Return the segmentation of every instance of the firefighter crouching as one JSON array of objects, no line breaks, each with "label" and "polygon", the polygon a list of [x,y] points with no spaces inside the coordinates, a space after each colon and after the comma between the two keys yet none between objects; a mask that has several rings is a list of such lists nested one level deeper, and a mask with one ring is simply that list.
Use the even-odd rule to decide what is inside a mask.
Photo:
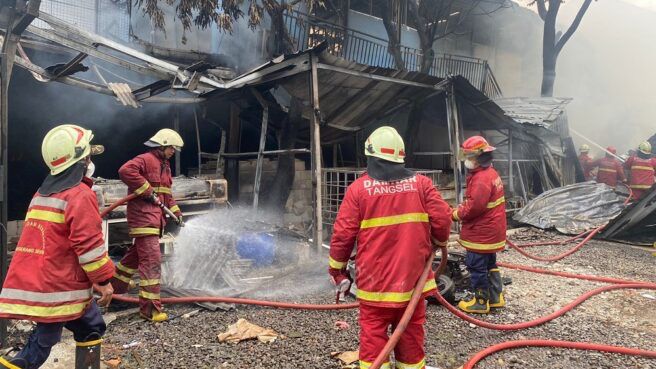
[{"label": "firefighter crouching", "polygon": [[593,168],[592,164],[593,160],[589,155],[590,148],[586,143],[580,146],[578,159],[584,176],[585,181],[588,181],[592,179],[592,172]]},{"label": "firefighter crouching", "polygon": [[626,161],[625,165],[630,171],[630,180],[629,184],[633,194],[633,199],[637,201],[641,199],[653,185],[655,181],[656,158],[652,158],[652,148],[650,143],[646,141],[640,144],[637,152]]},{"label": "firefighter crouching", "polygon": [[161,259],[159,239],[166,223],[165,215],[162,206],[166,206],[174,213],[181,223],[182,214],[173,197],[171,189],[172,178],[169,160],[185,145],[180,135],[171,129],[162,129],[144,144],[152,149],[136,157],[124,164],[119,170],[120,179],[128,186],[128,192],[141,196],[127,204],[127,218],[130,236],[134,238],[133,244],[116,266],[117,270],[112,282],[116,293],[125,293],[129,289],[133,275],[138,271],[140,276],[139,287],[139,301],[141,317],[154,322],[166,321],[169,317],[163,311],[160,295]]},{"label": "firefighter crouching", "polygon": [[592,167],[598,167],[596,181],[599,183],[604,183],[614,188],[617,186],[618,182],[626,182],[626,179],[622,163],[614,155],[618,154],[615,147],[609,146],[606,150],[607,152],[604,158],[598,159],[592,162]]},{"label": "firefighter crouching", "polygon": [[501,179],[492,165],[494,148],[481,136],[473,136],[465,141],[461,147],[461,154],[465,160],[464,164],[468,171],[466,192],[464,201],[452,214],[453,220],[461,222],[461,232],[458,242],[467,250],[466,264],[471,276],[471,286],[475,296],[471,300],[459,302],[458,307],[465,312],[485,314],[490,312],[490,308],[501,308],[505,306],[501,275],[496,263],[496,252],[503,250],[506,242],[506,221],[504,187]]},{"label": "firefighter crouching", "polygon": [[0,294],[0,318],[29,320],[37,323],[24,348],[12,359],[0,358],[0,368],[19,369],[38,369],[47,359],[53,346],[60,341],[64,327],[73,332],[76,343],[76,368],[99,368],[101,339],[107,329],[98,307],[92,296],[92,285],[103,295],[97,303],[106,306],[112,298],[112,287],[109,283],[114,271],[114,266],[108,256],[103,237],[98,205],[95,193],[91,190],[90,155],[103,152],[102,146],[91,146],[92,132],[76,125],[61,125],[50,130],[42,144],[42,154],[50,172],[31,201],[26,216],[24,227]]},{"label": "firefighter crouching", "polygon": [[[442,198],[430,179],[406,169],[404,165],[405,152],[403,140],[394,128],[385,126],[377,129],[370,135],[365,144],[365,154],[368,158],[367,173],[349,186],[336,218],[330,249],[329,270],[333,283],[343,292],[349,291],[350,277],[345,269],[356,241],[358,246],[356,260],[357,299],[360,303],[360,369],[366,369],[371,365],[388,340],[388,329],[397,325],[406,307],[426,261],[433,251],[431,239],[440,245],[446,245],[449,236],[451,222],[450,208]],[[424,369],[425,365],[424,341],[425,303],[420,303],[395,349],[396,367]],[[423,289],[425,294],[436,294],[436,283],[432,272]],[[381,368],[391,368],[387,361]]]}]

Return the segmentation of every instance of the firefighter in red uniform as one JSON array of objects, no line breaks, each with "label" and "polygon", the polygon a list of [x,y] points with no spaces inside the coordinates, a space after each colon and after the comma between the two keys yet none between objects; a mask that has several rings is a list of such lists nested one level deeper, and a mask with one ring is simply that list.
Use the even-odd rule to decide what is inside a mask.
[{"label": "firefighter in red uniform", "polygon": [[505,300],[503,294],[503,286],[500,271],[496,264],[496,252],[503,250],[506,242],[506,221],[504,187],[501,179],[492,165],[494,148],[481,136],[472,136],[461,145],[461,153],[465,159],[465,166],[468,170],[467,183],[464,202],[453,212],[453,220],[461,222],[461,232],[458,242],[467,250],[466,264],[471,276],[471,285],[474,295],[472,299],[460,301],[458,307],[465,312],[485,314],[490,312],[490,308],[501,308],[505,306]]},{"label": "firefighter in red uniform", "polygon": [[[388,329],[397,325],[403,313],[427,259],[433,251],[431,239],[438,245],[446,245],[450,231],[450,208],[442,198],[430,179],[406,169],[404,165],[404,147],[403,140],[394,128],[385,126],[374,131],[365,142],[365,154],[368,158],[367,172],[348,187],[335,222],[330,251],[329,272],[335,285],[343,292],[349,291],[350,277],[345,269],[356,241],[358,246],[356,261],[357,297],[360,303],[360,369],[368,369],[388,341]],[[396,368],[424,369],[425,365],[424,340],[425,304],[420,303],[395,349]],[[425,294],[435,293],[436,283],[431,272],[423,290]],[[387,361],[382,368],[391,368]]]},{"label": "firefighter in red uniform", "polygon": [[641,199],[655,183],[656,158],[653,158],[651,153],[652,151],[651,144],[646,141],[640,144],[636,153],[636,155],[630,157],[625,164],[630,171],[630,186],[633,193],[633,197],[636,201]]},{"label": "firefighter in red uniform", "polygon": [[122,259],[116,266],[117,270],[112,282],[116,293],[125,293],[129,289],[133,275],[138,271],[140,276],[139,287],[140,312],[143,318],[156,322],[162,322],[169,318],[163,311],[160,296],[161,256],[159,239],[166,223],[165,214],[161,206],[167,206],[176,216],[182,225],[182,214],[173,197],[171,189],[172,179],[169,161],[184,144],[179,134],[171,129],[162,129],[145,143],[151,150],[134,158],[123,165],[119,170],[119,175],[122,181],[127,184],[129,192],[141,196],[128,203],[127,216],[130,236],[134,238],[134,242]]},{"label": "firefighter in red uniform", "polygon": [[592,180],[592,171],[593,167],[592,165],[593,159],[589,155],[590,147],[586,144],[582,144],[579,150],[580,154],[578,157],[579,162],[584,175],[584,180],[588,181]]},{"label": "firefighter in red uniform", "polygon": [[607,152],[605,157],[601,159],[598,159],[592,162],[591,167],[598,167],[596,182],[600,183],[604,183],[612,187],[616,187],[618,182],[626,182],[626,179],[622,163],[614,156],[618,153],[614,147],[611,146],[606,149]]},{"label": "firefighter in red uniform", "polygon": [[62,125],[52,129],[45,137],[42,146],[42,155],[50,171],[29,205],[23,229],[0,294],[0,318],[29,320],[37,323],[24,348],[12,359],[0,358],[0,368],[19,369],[37,369],[47,360],[53,345],[60,341],[64,327],[73,332],[76,343],[76,368],[99,368],[101,339],[105,332],[106,327],[98,307],[92,296],[92,285],[103,295],[98,302],[102,307],[110,302],[112,295],[112,287],[109,283],[114,271],[114,266],[108,256],[102,233],[102,225],[95,193],[91,190],[90,155],[102,153],[102,146],[91,146],[92,132],[76,125]]}]

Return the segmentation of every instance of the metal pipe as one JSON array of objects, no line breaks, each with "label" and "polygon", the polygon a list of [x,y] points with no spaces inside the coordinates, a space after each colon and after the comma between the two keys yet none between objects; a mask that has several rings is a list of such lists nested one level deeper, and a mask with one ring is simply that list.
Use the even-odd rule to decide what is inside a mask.
[{"label": "metal pipe", "polygon": [[575,134],[581,138],[588,142],[594,146],[600,149],[606,153],[611,155],[625,164],[626,160],[617,155],[612,153],[608,151],[603,147],[577,131],[574,129],[570,127],[569,129]]}]

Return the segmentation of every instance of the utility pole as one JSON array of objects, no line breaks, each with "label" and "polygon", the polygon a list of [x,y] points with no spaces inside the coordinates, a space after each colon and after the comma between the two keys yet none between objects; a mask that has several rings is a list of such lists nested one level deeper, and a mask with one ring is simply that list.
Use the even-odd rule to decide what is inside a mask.
[{"label": "utility pole", "polygon": [[[0,7],[0,27],[5,31],[0,52],[0,173],[0,281],[3,285],[8,266],[7,224],[8,220],[7,212],[8,190],[7,186],[8,162],[8,97],[9,85],[17,48],[22,33],[37,15],[41,0],[16,0],[14,1],[3,1]],[[0,347],[4,348],[7,336],[7,326],[5,320],[0,320]]]}]

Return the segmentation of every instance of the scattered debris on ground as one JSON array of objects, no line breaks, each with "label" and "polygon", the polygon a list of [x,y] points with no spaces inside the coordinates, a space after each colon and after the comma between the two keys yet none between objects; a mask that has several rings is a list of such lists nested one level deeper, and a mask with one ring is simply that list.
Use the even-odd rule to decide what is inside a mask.
[{"label": "scattered debris on ground", "polygon": [[[272,309],[238,305],[234,310],[211,312],[192,306],[166,306],[172,316],[187,317],[160,324],[147,323],[133,314],[122,315],[110,324],[106,335],[103,356],[106,364],[119,362],[119,368],[150,368],[169,367],[192,368],[247,368],[251,369],[288,368],[341,369],[343,363],[331,355],[350,351],[358,346],[358,314],[356,310],[334,311],[311,311]],[[427,364],[444,369],[457,369],[474,353],[496,343],[505,341],[533,338],[581,341],[650,349],[656,341],[656,313],[652,291],[622,290],[596,296],[564,316],[544,325],[522,331],[504,332],[479,328],[457,318],[440,306],[430,305],[427,310],[426,341]],[[513,323],[531,320],[555,311],[585,292],[602,285],[600,283],[535,274],[516,270],[502,269],[505,275],[512,277],[513,283],[506,287],[508,307],[481,318],[494,323]],[[656,282],[652,267],[655,260],[651,253],[622,244],[593,240],[578,252],[556,263],[542,263],[529,260],[511,250],[498,254],[500,261],[574,273]],[[594,352],[546,348],[527,348],[501,352],[484,360],[476,368],[569,369],[656,368],[656,361],[644,358]],[[265,345],[256,340],[242,341],[237,345],[219,342],[217,336],[241,320],[274,332],[278,339]],[[269,291],[277,300],[304,303],[334,303],[334,295],[328,281],[322,293],[313,288],[309,294],[299,293],[303,284],[320,285],[303,274],[303,280],[287,279],[284,289],[297,285],[292,296]],[[568,238],[555,233],[529,229],[514,234],[511,238],[519,243],[540,240]],[[530,247],[531,252],[540,255],[555,255],[569,249],[571,245]],[[15,336],[10,334],[10,341],[22,342],[27,333],[20,333]],[[345,330],[335,329],[336,321],[346,322],[351,328]],[[316,279],[328,279],[318,269]],[[72,356],[75,348],[69,345],[65,347]]]}]

